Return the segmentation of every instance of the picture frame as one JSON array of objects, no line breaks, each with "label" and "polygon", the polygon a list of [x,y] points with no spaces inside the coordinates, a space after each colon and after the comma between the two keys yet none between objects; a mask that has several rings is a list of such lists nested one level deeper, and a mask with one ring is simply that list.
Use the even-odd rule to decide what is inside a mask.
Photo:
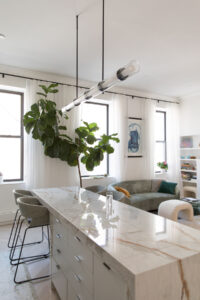
[{"label": "picture frame", "polygon": [[142,118],[128,117],[128,142],[127,146],[128,156],[130,158],[135,158],[142,157],[143,155],[143,151],[142,147],[143,141],[143,122]]}]

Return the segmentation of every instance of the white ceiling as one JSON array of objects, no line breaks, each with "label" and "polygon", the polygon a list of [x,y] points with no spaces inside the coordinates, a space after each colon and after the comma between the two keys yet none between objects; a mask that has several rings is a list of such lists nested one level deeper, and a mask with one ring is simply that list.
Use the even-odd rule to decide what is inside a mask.
[{"label": "white ceiling", "polygon": [[[140,60],[141,72],[122,84],[127,87],[144,91],[157,93],[170,96],[179,96],[200,91],[200,0],[195,0],[105,0],[106,5],[105,36],[105,77],[112,75],[112,73],[132,59]],[[4,33],[8,38],[0,41],[0,64],[9,65],[71,76],[75,76],[75,13],[80,11],[79,24],[79,61],[79,75],[81,79],[96,81],[101,80],[101,0],[27,0],[0,0],[0,33]]]}]

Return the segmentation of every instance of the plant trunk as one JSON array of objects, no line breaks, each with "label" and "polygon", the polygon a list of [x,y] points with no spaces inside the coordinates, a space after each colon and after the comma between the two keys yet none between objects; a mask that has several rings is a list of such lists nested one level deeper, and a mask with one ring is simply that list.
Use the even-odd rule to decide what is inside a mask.
[{"label": "plant trunk", "polygon": [[81,189],[82,187],[82,179],[81,175],[80,166],[79,157],[77,156],[78,169],[80,184]]}]

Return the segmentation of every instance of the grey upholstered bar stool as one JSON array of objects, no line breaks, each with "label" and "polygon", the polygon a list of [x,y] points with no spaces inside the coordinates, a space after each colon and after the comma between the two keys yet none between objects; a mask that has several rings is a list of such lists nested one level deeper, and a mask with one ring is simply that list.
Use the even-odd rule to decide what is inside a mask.
[{"label": "grey upholstered bar stool", "polygon": [[[14,262],[18,259],[14,258],[14,246],[16,241],[18,229],[19,228],[20,220],[21,217],[19,207],[16,212],[14,220],[12,226],[8,242],[8,247],[11,248],[9,257],[11,265],[15,265],[15,264]],[[31,197],[34,195],[28,190],[13,190],[14,197],[16,205],[18,206],[18,198],[21,197],[25,196],[27,197]],[[42,243],[44,239],[44,235],[43,228],[42,226],[42,238],[38,241],[25,244],[26,246],[31,245]],[[22,245],[16,245],[16,247],[20,247]]]},{"label": "grey upholstered bar stool", "polygon": [[[32,262],[41,259],[48,258],[50,253],[50,248],[49,225],[49,214],[48,209],[41,205],[39,201],[36,197],[21,197],[19,198],[18,199],[18,203],[21,215],[21,219],[17,236],[14,247],[14,251],[15,251],[23,224],[25,223],[26,225],[26,229],[25,229],[19,254],[16,265],[16,268],[14,276],[14,282],[19,284],[48,277],[50,276],[48,275],[42,276],[29,279],[27,279],[19,281],[16,279],[18,270],[20,264],[26,263],[31,261]],[[37,255],[26,257],[25,260],[22,256],[22,254],[23,248],[25,244],[25,240],[28,230],[32,229],[33,228],[44,227],[46,226],[47,227],[48,243],[48,253]]]},{"label": "grey upholstered bar stool", "polygon": [[[19,208],[18,208],[15,214],[15,215],[11,229],[8,241],[8,247],[11,248],[13,247],[13,244],[14,238],[16,235],[16,229],[17,229],[15,225],[17,225],[17,221],[19,217]],[[14,197],[15,203],[18,207],[18,203],[17,200],[19,197],[28,196],[33,196],[33,194],[28,190],[13,190]],[[14,237],[12,236],[14,235]],[[13,237],[13,240],[12,238]]]}]

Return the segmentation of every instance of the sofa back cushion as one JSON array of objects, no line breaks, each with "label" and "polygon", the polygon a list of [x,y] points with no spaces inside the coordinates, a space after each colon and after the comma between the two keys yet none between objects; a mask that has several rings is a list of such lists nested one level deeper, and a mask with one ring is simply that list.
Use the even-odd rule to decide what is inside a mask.
[{"label": "sofa back cushion", "polygon": [[158,192],[158,191],[163,180],[159,179],[154,179],[152,180],[151,181],[151,185],[152,183],[151,188],[151,192],[154,192],[152,193],[157,192]]},{"label": "sofa back cushion", "polygon": [[131,194],[140,193],[144,193],[151,192],[151,180],[136,180],[134,181],[125,181],[116,183],[112,185],[113,187],[117,186],[121,187],[125,189]]}]

